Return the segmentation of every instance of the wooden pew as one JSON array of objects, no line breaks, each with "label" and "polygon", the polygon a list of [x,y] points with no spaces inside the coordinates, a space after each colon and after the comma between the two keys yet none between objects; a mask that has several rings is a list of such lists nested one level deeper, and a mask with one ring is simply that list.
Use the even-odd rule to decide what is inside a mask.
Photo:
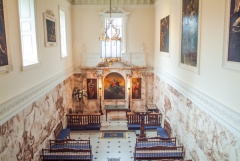
[{"label": "wooden pew", "polygon": [[55,130],[54,131],[55,138],[58,140],[66,140],[64,139],[70,138],[70,129],[69,128],[63,129],[63,126],[61,121],[57,126]]},{"label": "wooden pew", "polygon": [[50,145],[50,149],[62,149],[66,148],[73,149],[91,149],[90,140],[78,140],[72,139],[69,139],[65,140],[60,140],[62,141],[56,140],[49,140]]},{"label": "wooden pew", "polygon": [[71,149],[65,148],[63,149],[42,149],[42,153],[41,157],[43,161],[58,161],[62,160],[75,161],[92,161],[92,157],[93,158],[91,149]]},{"label": "wooden pew", "polygon": [[86,114],[67,114],[67,127],[71,129],[72,130],[100,130],[101,126],[100,118],[100,114],[90,114],[84,115]]},{"label": "wooden pew", "polygon": [[156,137],[153,137],[149,138],[136,138],[136,143],[135,147],[146,147],[161,146],[176,146],[176,139],[175,137],[171,138],[166,138]]},{"label": "wooden pew", "polygon": [[[149,113],[144,116],[144,128],[145,130],[150,129],[158,129],[156,128],[161,127],[162,114],[158,113]],[[140,130],[141,116],[142,115],[136,114],[129,114],[127,115],[127,119],[128,129],[131,130]]]},{"label": "wooden pew", "polygon": [[141,160],[148,160],[171,159],[183,159],[184,157],[184,153],[183,146],[172,146],[174,147],[166,146],[156,146],[152,147],[135,147],[134,157],[134,161]]}]

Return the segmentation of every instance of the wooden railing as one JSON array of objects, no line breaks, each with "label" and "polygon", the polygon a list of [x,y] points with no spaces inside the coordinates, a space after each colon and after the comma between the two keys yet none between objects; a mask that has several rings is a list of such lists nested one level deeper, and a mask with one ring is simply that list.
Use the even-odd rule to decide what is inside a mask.
[{"label": "wooden railing", "polygon": [[[151,114],[146,114],[144,117],[144,125],[147,126],[161,126],[162,114],[158,113],[149,113]],[[141,122],[141,118],[142,116],[138,114],[128,114],[127,117],[128,124],[140,124]]]},{"label": "wooden railing", "polygon": [[101,126],[100,118],[100,114],[87,114],[89,115],[81,114],[67,114],[67,127],[73,130],[91,130],[91,129],[95,130],[99,130]]}]

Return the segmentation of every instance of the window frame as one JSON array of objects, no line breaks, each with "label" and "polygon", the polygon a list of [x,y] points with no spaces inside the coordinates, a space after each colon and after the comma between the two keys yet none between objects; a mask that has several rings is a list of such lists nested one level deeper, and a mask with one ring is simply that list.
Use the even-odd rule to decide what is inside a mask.
[{"label": "window frame", "polygon": [[[60,5],[59,7],[59,27],[60,43],[60,53],[61,59],[64,59],[69,56],[67,48],[67,32],[66,17],[66,12]],[[62,31],[61,24],[61,12],[64,13],[64,19],[65,33],[64,32],[65,36],[65,41],[64,39],[65,43],[64,41],[65,45],[65,53],[66,51],[65,55],[63,55],[62,42],[62,34],[61,29]]]},{"label": "window frame", "polygon": [[[111,18],[113,19],[116,18],[123,18],[123,22],[122,27],[123,31],[122,32],[122,53],[126,53],[127,51],[127,23],[129,12],[127,12],[120,8],[112,8]],[[110,8],[106,9],[103,11],[98,13],[103,17],[101,17],[102,19],[102,27],[104,27],[106,22],[105,19],[109,19],[110,17],[109,9]]]},{"label": "window frame", "polygon": [[[22,8],[22,3],[20,3],[24,0],[18,0],[18,5],[19,23],[20,40],[21,46],[20,45],[21,50],[22,66],[22,71],[38,67],[40,66],[40,59],[39,52],[38,47],[39,49],[38,41],[37,37],[38,37],[37,19],[36,14],[37,13],[36,6],[36,1],[34,0],[30,0],[27,2],[31,3],[26,7],[26,6]],[[34,39],[33,42],[33,48],[36,59],[33,61],[37,61],[35,62],[30,64],[24,65],[24,61],[27,61],[25,60],[24,59],[24,49],[23,36],[25,36],[27,35]],[[29,12],[31,16],[31,21],[22,20],[25,18],[22,14],[25,14],[20,11],[24,8],[24,9],[27,8],[29,8]],[[26,25],[25,23],[26,26],[28,22],[29,24],[29,28],[33,29],[32,30],[29,35],[25,33],[28,31],[24,32],[24,28],[23,26],[26,21]]]}]

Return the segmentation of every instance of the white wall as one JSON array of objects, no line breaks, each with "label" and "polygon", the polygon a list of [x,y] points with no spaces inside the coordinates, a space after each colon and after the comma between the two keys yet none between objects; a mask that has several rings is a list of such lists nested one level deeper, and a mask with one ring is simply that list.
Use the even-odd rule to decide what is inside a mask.
[{"label": "white wall", "polygon": [[[73,31],[72,29],[73,37],[73,44],[74,62],[74,66],[81,66],[81,60],[82,54],[92,55],[96,54],[98,56],[100,51],[99,40],[102,25],[101,22],[101,17],[98,13],[110,7],[101,5],[97,6],[84,6],[76,5],[72,7],[72,21]],[[127,26],[127,52],[143,52],[143,43],[144,45],[144,51],[146,54],[147,65],[152,66],[153,62],[154,28],[154,6],[120,6],[121,8],[130,13],[128,17]]]},{"label": "white wall", "polygon": [[[71,18],[71,5],[67,1],[63,0],[36,0],[36,15],[37,21],[38,35],[37,39],[39,46],[40,66],[29,70],[23,71],[21,69],[21,57],[19,25],[18,6],[18,0],[4,0],[5,4],[7,13],[7,19],[5,20],[8,24],[8,31],[10,42],[10,44],[8,44],[8,48],[10,48],[12,60],[13,68],[12,72],[0,75],[0,104],[8,100],[13,97],[18,95],[25,91],[54,76],[65,71],[73,65],[72,61],[72,57]],[[53,11],[56,17],[57,35],[57,47],[44,47],[44,36],[43,13],[48,9]],[[66,12],[67,36],[67,47],[69,56],[65,59],[61,59],[60,54],[59,24],[59,19],[58,4],[65,8]]]},{"label": "white wall", "polygon": [[[154,63],[155,67],[168,74],[176,78],[176,79],[189,85],[220,103],[237,112],[240,113],[240,101],[239,97],[240,93],[240,72],[223,68],[222,62],[223,56],[224,32],[225,0],[210,0],[212,1],[202,0],[201,11],[200,10],[201,17],[200,26],[199,28],[201,33],[200,40],[200,63],[199,74],[193,72],[179,67],[180,47],[180,31],[181,27],[180,23],[181,13],[181,1],[171,0],[160,0],[155,5],[156,8],[155,13],[155,32]],[[159,31],[160,27],[159,25],[160,19],[166,16],[170,12],[170,44],[171,48],[170,57],[165,56],[159,52]]]}]

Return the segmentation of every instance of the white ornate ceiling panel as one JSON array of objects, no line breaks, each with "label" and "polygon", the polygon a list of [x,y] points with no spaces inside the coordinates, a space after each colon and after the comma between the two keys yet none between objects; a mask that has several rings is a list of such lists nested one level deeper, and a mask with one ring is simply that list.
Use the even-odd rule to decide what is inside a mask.
[{"label": "white ornate ceiling panel", "polygon": [[[112,3],[116,4],[125,5],[152,5],[158,0],[113,0]],[[73,5],[107,5],[109,4],[109,0],[66,0]]]}]

